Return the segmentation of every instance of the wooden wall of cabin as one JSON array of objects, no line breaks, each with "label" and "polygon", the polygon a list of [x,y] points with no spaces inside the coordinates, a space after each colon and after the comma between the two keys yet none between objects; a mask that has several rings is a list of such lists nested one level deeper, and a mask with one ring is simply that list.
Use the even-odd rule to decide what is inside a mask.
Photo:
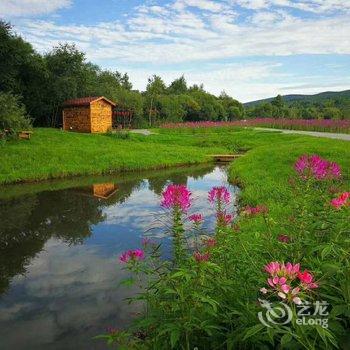
[{"label": "wooden wall of cabin", "polygon": [[63,129],[70,131],[86,132],[91,133],[91,125],[90,110],[89,106],[80,106],[78,107],[69,107],[63,109]]},{"label": "wooden wall of cabin", "polygon": [[110,104],[103,100],[98,100],[100,101],[93,102],[90,104],[91,114],[91,132],[94,133],[105,133],[112,129],[112,107]]}]

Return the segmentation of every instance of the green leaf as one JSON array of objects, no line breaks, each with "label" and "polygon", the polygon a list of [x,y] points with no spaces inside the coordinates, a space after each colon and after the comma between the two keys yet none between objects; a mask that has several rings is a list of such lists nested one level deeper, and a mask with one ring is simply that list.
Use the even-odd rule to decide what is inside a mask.
[{"label": "green leaf", "polygon": [[180,337],[180,333],[179,329],[175,329],[171,331],[170,338],[171,348],[174,348],[175,346],[178,342]]},{"label": "green leaf", "polygon": [[258,333],[263,329],[265,328],[265,326],[261,324],[258,324],[254,326],[249,328],[248,329],[245,333],[245,335],[243,339],[243,341],[246,340],[254,335]]},{"label": "green leaf", "polygon": [[133,278],[127,278],[129,279],[125,279],[120,282],[119,286],[132,286],[134,283],[135,282]]},{"label": "green leaf", "polygon": [[291,342],[293,338],[291,334],[287,333],[288,334],[284,334],[281,339],[281,344],[283,347],[287,345]]}]

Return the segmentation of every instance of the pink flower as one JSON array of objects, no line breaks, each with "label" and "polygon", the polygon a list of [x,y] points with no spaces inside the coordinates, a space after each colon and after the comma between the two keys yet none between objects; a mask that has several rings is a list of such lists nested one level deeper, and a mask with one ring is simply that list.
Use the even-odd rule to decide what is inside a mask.
[{"label": "pink flower", "polygon": [[201,214],[191,214],[193,215],[189,216],[189,220],[196,224],[200,224],[203,220],[203,215]]},{"label": "pink flower", "polygon": [[245,208],[243,212],[247,215],[250,216],[254,216],[260,214],[267,214],[268,212],[268,208],[264,205],[259,205],[255,207],[248,206]]},{"label": "pink flower", "polygon": [[163,193],[163,198],[161,204],[163,207],[168,209],[173,208],[178,208],[185,212],[190,208],[191,204],[191,193],[188,188],[184,185],[178,185],[172,184],[167,186],[167,187]]},{"label": "pink flower", "polygon": [[[283,263],[275,262],[271,262],[265,266],[265,271],[271,275],[273,277],[280,276],[282,280],[282,278],[295,278],[300,268],[300,264],[296,264],[294,265],[289,262],[285,264]],[[282,283],[285,283],[285,279],[284,282]]]},{"label": "pink flower", "polygon": [[301,305],[302,304],[302,300],[298,297],[295,297],[291,300],[297,305]]},{"label": "pink flower", "polygon": [[209,252],[203,253],[201,253],[197,251],[193,254],[194,259],[198,262],[204,262],[209,260],[210,258],[210,254]]},{"label": "pink flower", "polygon": [[303,180],[307,179],[311,177],[317,180],[330,179],[337,179],[341,177],[341,170],[340,166],[336,163],[327,161],[329,160],[324,159],[317,155],[313,155],[309,156],[307,155],[303,155],[299,157],[294,166],[295,170]]},{"label": "pink flower", "polygon": [[204,244],[209,248],[210,248],[214,247],[217,243],[215,239],[213,238],[206,238],[208,239],[204,240]]},{"label": "pink flower", "polygon": [[263,287],[263,288],[260,289],[260,292],[264,294],[265,294],[269,291],[267,289]]},{"label": "pink flower", "polygon": [[279,262],[271,262],[265,266],[265,271],[269,273],[271,275],[275,275],[280,270],[280,266]]},{"label": "pink flower", "polygon": [[318,288],[318,283],[317,285],[314,281],[313,283],[313,275],[308,271],[306,270],[302,272],[298,272],[298,277],[302,284],[305,289],[313,289]]},{"label": "pink flower", "polygon": [[285,293],[281,292],[278,292],[278,296],[282,299],[286,299],[286,297],[287,297]]},{"label": "pink flower", "polygon": [[136,249],[134,250],[129,250],[125,252],[119,257],[119,261],[122,263],[126,263],[130,261],[137,261],[142,260],[145,258],[144,251],[140,249]]},{"label": "pink flower", "polygon": [[280,288],[281,288],[282,292],[286,293],[287,294],[290,290],[290,286],[286,284],[282,284]]},{"label": "pink flower", "polygon": [[232,214],[226,214],[226,212],[218,212],[217,215],[217,219],[219,223],[226,225],[228,225],[232,222],[233,218],[234,218]]},{"label": "pink flower", "polygon": [[282,270],[286,270],[284,271],[288,274],[286,275],[292,276],[296,275],[299,271],[300,269],[300,265],[299,263],[295,264],[294,265],[289,262],[285,265],[283,264]]},{"label": "pink flower", "polygon": [[219,202],[220,203],[224,203],[228,204],[230,203],[230,199],[231,197],[229,192],[226,187],[222,186],[220,187],[214,187],[210,190],[208,195],[208,199],[210,203],[215,203]]},{"label": "pink flower", "polygon": [[294,287],[291,293],[293,294],[291,295],[296,295],[300,292],[300,288],[299,287],[295,287],[295,289]]},{"label": "pink flower", "polygon": [[279,235],[277,239],[279,239],[277,240],[283,243],[289,243],[290,241],[290,237],[287,235],[282,234],[280,235]]},{"label": "pink flower", "polygon": [[348,200],[350,197],[350,192],[343,192],[339,197],[332,199],[330,203],[335,209],[339,209],[344,206],[346,205],[350,205],[350,203]]}]

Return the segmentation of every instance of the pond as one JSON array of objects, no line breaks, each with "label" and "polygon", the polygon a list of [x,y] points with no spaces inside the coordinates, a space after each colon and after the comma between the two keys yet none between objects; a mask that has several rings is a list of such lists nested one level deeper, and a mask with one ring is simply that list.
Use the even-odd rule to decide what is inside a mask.
[{"label": "pond", "polygon": [[124,299],[132,294],[132,289],[118,285],[126,275],[118,261],[119,254],[127,249],[140,247],[140,240],[146,235],[161,243],[164,259],[170,256],[171,240],[160,227],[150,230],[160,209],[160,196],[167,183],[187,184],[193,194],[194,202],[191,212],[200,212],[206,215],[205,227],[212,228],[214,221],[213,211],[207,201],[207,192],[214,186],[227,185],[234,197],[239,189],[227,184],[226,167],[218,165],[197,166],[150,172],[126,174],[115,176],[82,178],[33,184],[0,187],[0,350],[45,349],[105,349],[102,341],[91,340],[93,336],[103,333],[107,327],[124,328],[138,310],[128,306]]}]

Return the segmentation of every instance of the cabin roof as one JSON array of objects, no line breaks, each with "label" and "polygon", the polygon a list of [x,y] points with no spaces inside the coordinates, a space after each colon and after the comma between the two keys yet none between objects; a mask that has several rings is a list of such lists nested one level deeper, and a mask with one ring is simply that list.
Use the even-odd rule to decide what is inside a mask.
[{"label": "cabin roof", "polygon": [[65,107],[82,106],[88,106],[93,102],[95,102],[103,99],[105,101],[113,106],[116,106],[116,104],[103,96],[92,96],[88,97],[78,98],[67,100],[63,103],[64,108]]}]

